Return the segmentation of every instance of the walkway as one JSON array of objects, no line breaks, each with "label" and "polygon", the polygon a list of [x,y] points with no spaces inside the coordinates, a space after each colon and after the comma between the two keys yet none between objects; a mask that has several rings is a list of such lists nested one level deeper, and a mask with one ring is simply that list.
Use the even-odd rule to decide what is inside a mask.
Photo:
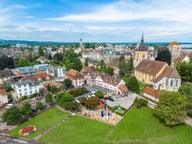
[{"label": "walkway", "polygon": [[29,140],[22,138],[18,138],[10,136],[6,134],[1,133],[0,136],[0,143],[3,144],[44,144],[44,143],[33,141],[35,140]]}]

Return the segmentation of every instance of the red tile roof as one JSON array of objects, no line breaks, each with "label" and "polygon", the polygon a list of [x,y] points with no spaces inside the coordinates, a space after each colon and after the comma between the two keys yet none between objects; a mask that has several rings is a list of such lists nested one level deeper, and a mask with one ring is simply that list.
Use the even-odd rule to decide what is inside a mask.
[{"label": "red tile roof", "polygon": [[144,88],[144,92],[155,97],[160,97],[161,93],[161,92],[152,88],[148,86],[147,86]]},{"label": "red tile roof", "polygon": [[119,90],[123,92],[124,93],[128,92],[128,88],[125,86],[119,86],[119,88],[118,86]]},{"label": "red tile roof", "polygon": [[169,46],[171,47],[175,45],[179,45],[180,44],[176,41],[173,42],[168,45]]},{"label": "red tile roof", "polygon": [[84,79],[84,77],[81,73],[76,70],[72,69],[71,68],[68,72],[67,70],[66,77],[67,78],[71,80]]},{"label": "red tile roof", "polygon": [[7,93],[5,89],[0,89],[0,94],[3,95],[7,95]]}]

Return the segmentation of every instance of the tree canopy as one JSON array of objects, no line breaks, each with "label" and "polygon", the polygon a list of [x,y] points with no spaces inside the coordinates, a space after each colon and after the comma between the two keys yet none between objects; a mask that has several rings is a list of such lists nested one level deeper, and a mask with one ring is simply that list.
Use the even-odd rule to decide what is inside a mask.
[{"label": "tree canopy", "polygon": [[31,105],[27,102],[26,102],[22,105],[21,110],[21,112],[25,115],[30,116],[33,112],[31,108]]},{"label": "tree canopy", "polygon": [[168,48],[164,47],[165,48],[159,48],[158,51],[157,56],[155,60],[160,61],[167,62],[168,65],[172,64],[171,63],[171,53]]},{"label": "tree canopy", "polygon": [[83,66],[79,58],[74,58],[72,68],[78,71],[82,71],[80,70],[84,67]]},{"label": "tree canopy", "polygon": [[72,81],[70,79],[66,79],[63,81],[63,85],[65,89],[68,89],[72,87]]},{"label": "tree canopy", "polygon": [[192,89],[191,85],[184,84],[180,86],[182,87],[179,88],[179,93],[180,91],[181,95],[183,95],[187,97],[187,108],[186,106],[187,114],[188,116],[192,117]]},{"label": "tree canopy", "polygon": [[126,79],[125,83],[128,89],[131,91],[138,93],[139,91],[139,85],[138,81],[135,76],[131,76],[128,80]]},{"label": "tree canopy", "polygon": [[74,97],[70,94],[67,92],[60,92],[62,93],[58,93],[55,97],[56,103],[60,106],[64,106],[64,103],[67,102],[72,102],[74,99]]},{"label": "tree canopy", "polygon": [[6,68],[14,68],[15,66],[14,61],[12,57],[2,56],[0,58],[0,70],[2,70]]},{"label": "tree canopy", "polygon": [[22,117],[21,112],[19,108],[15,106],[12,107],[8,109],[4,112],[3,117],[2,117],[4,122],[8,122],[6,123],[13,125],[11,124],[16,124],[20,122],[18,121],[20,121]]},{"label": "tree canopy", "polygon": [[182,96],[181,96],[179,92],[164,92],[160,97],[159,103],[157,105],[154,110],[154,114],[166,125],[168,126],[172,126],[180,124],[184,122],[184,118],[186,117],[186,108],[187,102],[186,97]]},{"label": "tree canopy", "polygon": [[18,64],[17,65],[18,67],[22,67],[31,66],[31,64],[29,60],[25,58],[20,58]]},{"label": "tree canopy", "polygon": [[49,104],[50,104],[54,101],[53,100],[52,94],[49,93],[45,95],[45,102]]}]

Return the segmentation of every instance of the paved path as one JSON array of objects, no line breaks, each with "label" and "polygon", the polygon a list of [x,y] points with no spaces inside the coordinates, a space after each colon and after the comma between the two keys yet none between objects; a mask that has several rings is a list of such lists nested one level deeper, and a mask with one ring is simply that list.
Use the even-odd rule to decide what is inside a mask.
[{"label": "paved path", "polygon": [[32,140],[28,140],[23,138],[18,138],[10,136],[6,134],[1,133],[0,136],[0,144],[45,144],[43,143]]},{"label": "paved path", "polygon": [[[61,121],[57,123],[57,124],[42,132],[37,136],[34,138],[37,142],[38,140],[38,139],[46,134],[60,125],[67,121],[73,117],[74,116],[70,114],[70,115]],[[57,106],[60,110],[66,112],[66,111],[61,108],[62,107]]]}]

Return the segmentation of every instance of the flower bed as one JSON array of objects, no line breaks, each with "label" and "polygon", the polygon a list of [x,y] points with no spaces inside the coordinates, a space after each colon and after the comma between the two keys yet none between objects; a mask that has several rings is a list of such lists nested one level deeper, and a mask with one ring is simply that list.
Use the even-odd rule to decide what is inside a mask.
[{"label": "flower bed", "polygon": [[29,136],[27,135],[31,134],[37,130],[36,126],[28,125],[30,126],[28,126],[24,128],[19,130],[19,135],[25,136]]}]

